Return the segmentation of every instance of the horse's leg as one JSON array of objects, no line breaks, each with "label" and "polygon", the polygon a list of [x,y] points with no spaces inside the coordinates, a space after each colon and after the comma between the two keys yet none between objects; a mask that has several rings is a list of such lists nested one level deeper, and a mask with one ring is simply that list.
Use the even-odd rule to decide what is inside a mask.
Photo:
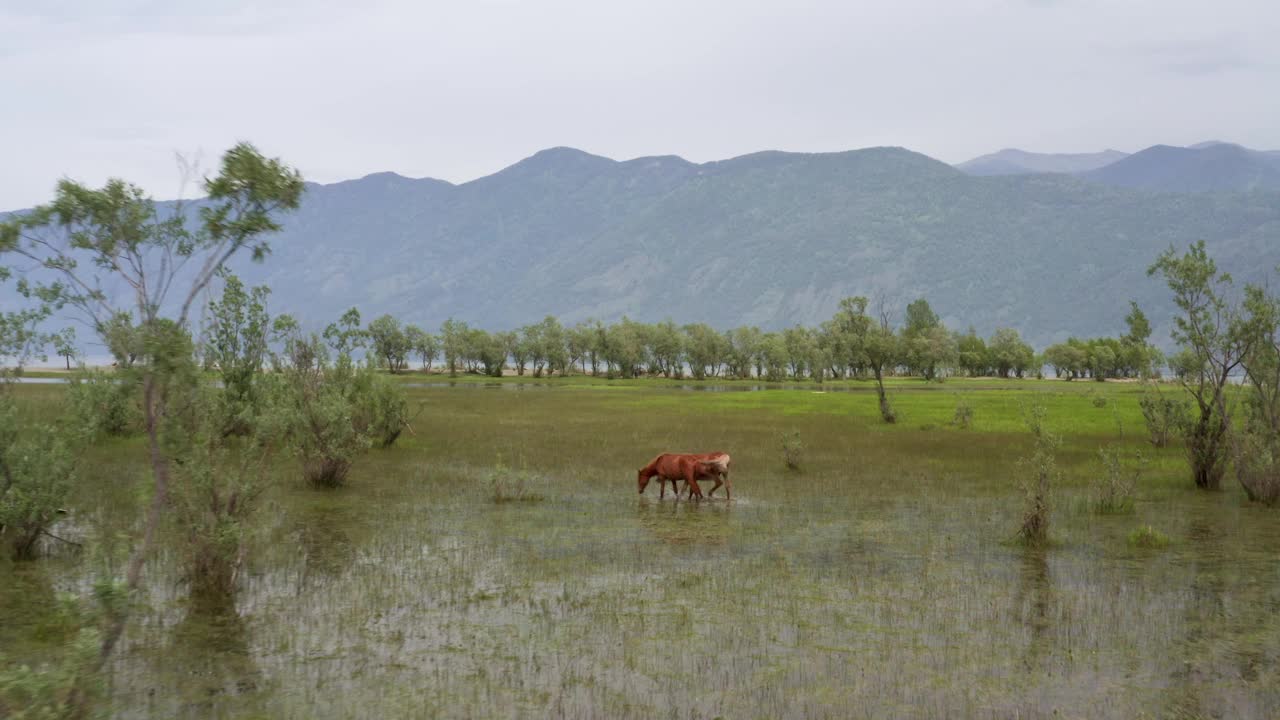
[{"label": "horse's leg", "polygon": [[691,464],[685,471],[685,480],[689,489],[690,498],[696,497],[702,500],[703,494],[696,480],[697,471],[695,466]]},{"label": "horse's leg", "polygon": [[723,482],[720,475],[715,475],[715,484],[708,493],[708,497],[714,496],[714,492],[723,485]]},{"label": "horse's leg", "polygon": [[665,498],[665,491],[666,479],[659,476],[660,494],[660,500]]},{"label": "horse's leg", "polygon": [[732,485],[731,476],[727,472],[723,474],[723,476],[726,489],[726,499],[731,499]]}]

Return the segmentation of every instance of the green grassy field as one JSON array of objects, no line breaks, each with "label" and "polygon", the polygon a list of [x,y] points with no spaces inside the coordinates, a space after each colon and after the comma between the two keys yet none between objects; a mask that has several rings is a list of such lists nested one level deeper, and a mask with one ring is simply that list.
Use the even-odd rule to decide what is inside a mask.
[{"label": "green grassy field", "polygon": [[[1274,511],[1249,505],[1234,483],[1218,494],[1194,490],[1179,448],[1148,448],[1134,384],[999,380],[893,381],[890,391],[901,421],[880,424],[872,385],[857,382],[743,392],[751,383],[720,383],[699,391],[690,381],[479,380],[410,375],[408,392],[425,409],[396,447],[364,456],[343,490],[308,489],[287,463],[265,501],[260,532],[234,615],[207,616],[188,606],[176,554],[164,551],[149,564],[145,603],[110,666],[110,711],[115,717],[405,717],[760,718],[789,717],[1280,717],[1280,523]],[[60,548],[34,564],[0,564],[0,650],[33,661],[57,647],[55,595],[85,591],[100,566],[119,562],[147,491],[142,441],[128,438],[96,447],[62,532],[91,548],[79,553]],[[1017,460],[1031,448],[1020,410],[1033,399],[1047,407],[1049,428],[1063,435],[1049,549],[1027,549],[1011,541],[1022,513]],[[693,502],[636,493],[635,471],[659,451],[713,451],[733,454],[734,499]],[[1090,484],[1101,472],[1097,448],[1115,441],[1149,456],[1132,515],[1098,515],[1089,510]],[[498,464],[526,474],[539,502],[493,503],[486,479]],[[59,386],[23,386],[23,398],[52,418],[62,393]],[[798,432],[805,448],[800,472],[785,469],[780,443],[783,432]],[[1133,548],[1129,534],[1148,524],[1171,538],[1163,549]],[[974,409],[969,430],[951,424],[960,397]]]}]

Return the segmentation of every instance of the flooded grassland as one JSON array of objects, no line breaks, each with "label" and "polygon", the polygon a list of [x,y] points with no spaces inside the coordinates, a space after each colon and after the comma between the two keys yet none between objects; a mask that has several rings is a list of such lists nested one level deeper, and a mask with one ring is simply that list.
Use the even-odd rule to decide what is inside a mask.
[{"label": "flooded grassland", "polygon": [[[518,392],[469,386],[409,388],[425,409],[395,448],[363,456],[345,488],[323,492],[306,487],[288,464],[267,497],[234,612],[198,609],[189,603],[177,552],[160,551],[147,566],[146,598],[107,670],[108,713],[114,717],[267,718],[448,717],[772,718],[777,717],[1280,717],[1280,514],[1248,504],[1236,486],[1215,494],[1194,490],[1177,447],[1151,451],[1132,514],[1100,515],[1089,510],[1089,484],[1102,471],[1096,452],[1123,428],[1126,447],[1145,446],[1135,389],[1117,383],[898,384],[893,398],[903,417],[895,427],[878,423],[874,393],[786,391],[699,393],[654,384],[553,384]],[[60,534],[85,544],[80,552],[60,544],[34,563],[0,562],[0,653],[33,663],[58,648],[58,593],[88,594],[94,576],[120,560],[146,500],[147,478],[139,439],[97,446]],[[1011,542],[1022,512],[1017,461],[1031,447],[1018,410],[1032,394],[1040,394],[1064,443],[1058,459],[1067,476],[1053,496],[1052,546],[1035,551]],[[695,502],[637,494],[636,470],[660,451],[731,452],[735,498]],[[488,479],[499,465],[524,476],[534,501],[495,503]],[[1149,524],[1171,539],[1162,549],[1134,548],[1129,533]],[[779,440],[794,431],[804,444],[800,471],[786,469]],[[56,404],[60,387],[22,387],[32,402]],[[959,395],[973,408],[972,428],[951,425]]]}]

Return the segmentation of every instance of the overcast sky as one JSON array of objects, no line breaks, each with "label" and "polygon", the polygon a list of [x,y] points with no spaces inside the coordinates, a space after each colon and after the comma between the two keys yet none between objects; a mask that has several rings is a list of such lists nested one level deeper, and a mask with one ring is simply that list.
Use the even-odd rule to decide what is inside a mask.
[{"label": "overcast sky", "polygon": [[159,197],[173,197],[179,188],[174,153],[201,154],[207,167],[235,140],[245,139],[297,166],[308,180],[330,182],[385,170],[460,182],[490,173],[548,146],[567,145],[619,159],[655,154],[677,154],[699,162],[765,149],[829,151],[898,144],[953,163],[1010,145],[1036,151],[1078,152],[1224,139],[1260,149],[1280,149],[1280,3],[1257,0],[968,0],[841,2],[722,0],[566,1],[246,0],[0,0],[0,210],[46,201],[60,176],[95,184],[116,175],[139,183]]}]

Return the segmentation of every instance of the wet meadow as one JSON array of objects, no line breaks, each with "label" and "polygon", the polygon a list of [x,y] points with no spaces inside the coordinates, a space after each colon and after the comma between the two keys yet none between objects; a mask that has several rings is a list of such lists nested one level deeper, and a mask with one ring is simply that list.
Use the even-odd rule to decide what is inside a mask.
[{"label": "wet meadow", "polygon": [[[106,671],[103,709],[109,717],[240,718],[488,717],[649,718],[915,717],[1032,718],[1280,718],[1280,515],[1249,503],[1232,480],[1221,493],[1195,490],[1179,446],[1149,447],[1133,383],[989,380],[897,381],[890,386],[899,422],[881,424],[871,384],[753,388],[577,378],[476,382],[410,375],[404,382],[421,412],[396,446],[360,457],[345,488],[318,491],[302,482],[293,464],[281,462],[265,499],[234,607],[210,608],[191,602],[176,554],[162,548],[147,564],[145,595]],[[122,564],[147,500],[148,477],[142,438],[106,441],[93,448],[65,519],[38,561],[0,563],[0,654],[35,666],[66,644],[61,596],[89,596],[95,578]],[[1032,441],[1021,420],[1024,407],[1043,404],[1048,426],[1062,437],[1047,547],[1027,547],[1014,540],[1023,507],[1017,480]],[[638,495],[635,471],[660,451],[731,453],[734,499],[659,500],[656,484]],[[1092,506],[1102,447],[1116,445],[1145,453],[1131,512],[1101,514]],[[55,415],[65,388],[51,384],[21,386],[22,401]],[[1134,542],[1149,527],[1162,541]],[[797,444],[788,468],[784,435]],[[957,406],[969,407],[969,422],[957,421]]]}]

